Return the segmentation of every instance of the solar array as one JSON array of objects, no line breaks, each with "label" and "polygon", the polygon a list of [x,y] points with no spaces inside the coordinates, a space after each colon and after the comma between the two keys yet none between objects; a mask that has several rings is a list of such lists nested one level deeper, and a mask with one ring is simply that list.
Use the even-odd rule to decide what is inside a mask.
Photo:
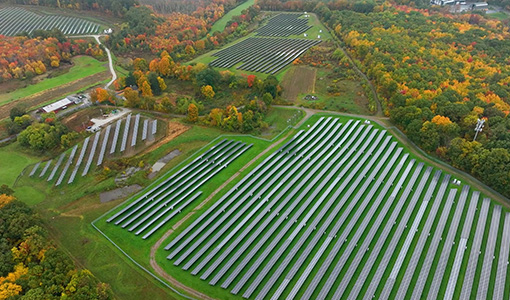
[{"label": "solar array", "polygon": [[270,36],[287,37],[291,35],[301,35],[313,26],[308,26],[308,18],[303,18],[303,14],[292,14],[282,13],[284,14],[279,14],[270,19],[267,24],[261,27],[256,31],[258,36]]},{"label": "solar array", "polygon": [[109,222],[115,221],[114,224],[133,232],[137,235],[143,234],[143,239],[147,239],[201,195],[199,188],[213,177],[224,169],[232,162],[249,149],[253,145],[248,145],[242,142],[230,140],[223,140],[218,144],[211,148],[205,153],[185,166],[176,173],[132,202],[107,220]]},{"label": "solar array", "polygon": [[244,40],[229,47],[219,51],[212,56],[219,57],[210,63],[211,67],[229,68],[241,63],[237,68],[242,70],[272,74],[276,73],[292,62],[310,48],[320,43],[320,40],[263,38],[252,37]]},{"label": "solar array", "polygon": [[[508,296],[508,268],[510,249],[510,214],[466,185],[459,187],[453,184],[451,176],[414,160],[384,131],[354,119],[340,125],[338,118],[323,117],[307,130],[299,132],[292,140],[270,155],[166,245],[167,257],[174,266],[178,266],[214,286],[218,285],[236,295],[251,299],[420,299],[424,298],[501,299]],[[171,183],[166,183],[168,193],[160,192],[161,186],[153,189],[107,220],[139,234],[146,233],[156,222],[150,222],[167,205],[173,205],[166,198],[174,193]],[[188,165],[168,180],[179,182],[181,174],[191,172]],[[201,156],[194,163],[208,161]],[[166,214],[176,209],[166,207]],[[211,156],[221,153],[209,152]]]},{"label": "solar array", "polygon": [[24,32],[32,33],[35,30],[51,30],[56,28],[63,32],[66,35],[77,35],[97,33],[100,27],[99,25],[84,19],[60,15],[56,15],[38,14],[20,7],[6,7],[0,10],[0,35],[11,36]]},{"label": "solar array", "polygon": [[[123,119],[119,119],[115,124],[110,124],[102,131],[98,131],[92,136],[87,137],[81,145],[77,145],[72,148],[66,162],[55,184],[58,187],[65,179],[69,185],[74,182],[79,171],[81,171],[81,176],[86,176],[91,169],[92,165],[101,166],[104,162],[106,155],[107,149],[110,149],[109,155],[120,154],[120,151],[116,151],[119,141],[119,134]],[[138,128],[144,124],[152,124],[157,120],[152,120],[145,118],[140,122],[141,117],[139,114],[135,116],[134,126],[124,126],[129,130],[125,130],[123,135],[127,137],[130,133],[133,137],[132,141],[128,147],[131,149],[133,148],[132,144],[138,140]],[[53,180],[58,172],[67,153],[63,152],[54,165],[50,174],[46,180],[49,182]],[[52,166],[53,160],[50,160],[44,163],[44,166],[38,178],[43,178]],[[39,168],[42,162],[38,162],[31,170],[29,177],[33,177]],[[72,167],[73,170],[66,180],[68,169]],[[153,137],[156,134],[157,126],[154,126],[155,130],[150,133]],[[78,151],[79,149],[79,155],[76,155]],[[115,133],[111,134],[112,130]],[[82,163],[86,160],[85,164]]]}]

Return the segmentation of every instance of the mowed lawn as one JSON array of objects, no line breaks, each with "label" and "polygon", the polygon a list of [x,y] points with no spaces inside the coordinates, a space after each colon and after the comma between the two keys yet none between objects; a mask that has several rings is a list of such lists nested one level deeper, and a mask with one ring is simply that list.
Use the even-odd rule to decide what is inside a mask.
[{"label": "mowed lawn", "polygon": [[0,94],[0,106],[4,105],[8,103],[34,94],[66,84],[82,78],[102,72],[106,70],[105,63],[88,56],[79,56],[72,59],[74,64],[69,71],[56,77],[44,79],[44,80],[36,84],[27,86],[27,87],[8,93],[4,93]]},{"label": "mowed lawn", "polygon": [[223,31],[225,28],[227,23],[231,20],[233,16],[236,16],[241,15],[242,10],[246,9],[254,4],[255,0],[248,0],[231,10],[227,13],[221,18],[213,24],[209,33],[211,34],[215,32],[216,31]]}]

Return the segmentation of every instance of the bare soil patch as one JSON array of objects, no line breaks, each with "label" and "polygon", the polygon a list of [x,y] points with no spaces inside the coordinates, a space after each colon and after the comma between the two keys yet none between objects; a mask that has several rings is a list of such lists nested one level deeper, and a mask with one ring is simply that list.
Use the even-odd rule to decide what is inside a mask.
[{"label": "bare soil patch", "polygon": [[103,192],[99,195],[100,197],[100,202],[103,203],[108,202],[119,199],[124,198],[132,194],[141,190],[143,188],[139,185],[135,184],[135,185],[126,186],[124,187],[105,192]]},{"label": "bare soil patch", "polygon": [[315,82],[317,70],[315,68],[304,66],[294,66],[285,74],[281,84],[283,88],[283,98],[292,101],[296,101],[299,94],[314,93],[315,86]]},{"label": "bare soil patch", "polygon": [[77,112],[70,115],[61,122],[70,129],[75,131],[80,132],[86,129],[90,122],[90,119],[97,118],[102,116],[100,108],[95,107],[91,108],[88,108]]},{"label": "bare soil patch", "polygon": [[176,122],[168,122],[167,135],[156,143],[147,148],[142,152],[141,151],[140,155],[153,151],[153,150],[158,148],[162,145],[167,143],[185,132],[190,129],[190,127]]},{"label": "bare soil patch", "polygon": [[0,119],[8,117],[10,110],[18,104],[23,103],[27,105],[27,107],[32,108],[42,104],[52,99],[56,99],[61,98],[76,91],[94,84],[106,79],[110,77],[110,73],[107,71],[91,75],[72,82],[35,94],[29,97],[27,97],[14,101],[8,103],[2,106],[0,112]]}]

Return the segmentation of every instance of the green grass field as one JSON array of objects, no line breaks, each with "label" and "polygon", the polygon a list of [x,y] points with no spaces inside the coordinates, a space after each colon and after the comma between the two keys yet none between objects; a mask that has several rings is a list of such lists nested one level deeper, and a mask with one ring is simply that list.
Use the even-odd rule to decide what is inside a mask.
[{"label": "green grass field", "polygon": [[254,4],[256,2],[253,0],[246,0],[246,1],[242,3],[236,7],[225,14],[224,16],[214,23],[209,32],[211,35],[215,32],[217,31],[222,32],[225,28],[227,23],[231,20],[233,16],[237,16],[240,15],[243,10],[246,9]]},{"label": "green grass field", "polygon": [[491,18],[493,18],[502,21],[510,19],[510,15],[507,13],[500,11],[500,12],[488,14],[486,14],[486,17]]},{"label": "green grass field", "polygon": [[[434,199],[446,173],[442,173],[431,193],[430,203],[424,203],[426,192],[432,182],[433,175],[437,169],[432,168],[430,175],[421,189],[418,184],[424,179],[425,170],[429,167],[426,163],[418,175],[417,180],[411,183],[410,178],[418,168],[419,159],[405,148],[398,140],[395,149],[383,164],[381,159],[387,151],[383,150],[378,154],[379,158],[372,163],[368,162],[376,155],[368,157],[364,163],[359,162],[355,164],[356,168],[346,169],[342,178],[349,181],[341,181],[337,183],[337,188],[341,183],[343,188],[339,189],[339,194],[334,198],[336,203],[343,197],[348,200],[332,218],[332,224],[339,223],[338,234],[344,234],[347,241],[338,249],[339,253],[334,258],[330,267],[323,269],[324,273],[319,275],[319,267],[326,262],[326,257],[337,241],[334,237],[329,245],[325,244],[327,240],[327,235],[320,235],[317,243],[313,248],[311,254],[307,256],[303,264],[284,290],[281,297],[289,295],[291,289],[308,264],[321,245],[326,245],[324,254],[319,257],[317,263],[304,283],[304,288],[317,276],[324,279],[320,281],[317,289],[311,294],[313,298],[317,297],[319,291],[333,272],[332,266],[339,264],[341,255],[346,254],[342,258],[344,265],[327,297],[332,297],[341,280],[346,274],[347,269],[353,262],[354,256],[360,251],[358,247],[352,248],[352,253],[348,254],[349,242],[358,238],[361,244],[368,236],[368,232],[373,226],[374,230],[374,239],[366,240],[369,249],[373,249],[378,239],[383,233],[383,227],[389,228],[390,232],[381,245],[374,266],[368,275],[359,295],[361,297],[368,290],[368,286],[375,278],[375,272],[379,267],[385,270],[377,287],[374,291],[376,297],[380,296],[394,266],[406,239],[410,239],[410,243],[393,287],[389,292],[391,297],[395,297],[400,283],[403,279],[403,274],[418,244],[418,239],[422,233],[426,221],[431,213],[431,207],[434,201],[441,201],[439,208],[433,218],[433,225],[430,230],[432,236],[439,227],[438,222],[443,210],[448,193],[452,189],[458,190],[452,206],[447,215],[447,221],[444,227],[443,241],[448,233],[448,227],[453,225],[452,219],[457,209],[457,203],[461,194],[459,187],[449,182],[444,196],[440,199]],[[283,216],[277,217],[272,220],[267,219],[268,214],[262,216],[256,227],[250,229],[247,236],[243,236],[241,244],[233,245],[234,249],[207,280],[199,280],[200,275],[211,265],[212,261],[206,264],[197,277],[190,274],[200,261],[225,238],[226,234],[231,233],[230,242],[222,246],[220,252],[214,256],[215,258],[231,244],[257,215],[249,215],[257,201],[249,207],[242,203],[239,208],[227,207],[224,213],[231,212],[232,216],[240,214],[234,218],[230,217],[226,220],[234,220],[234,224],[221,235],[201,257],[187,272],[180,268],[209,241],[211,241],[218,229],[205,235],[206,231],[214,222],[210,225],[187,245],[184,250],[189,248],[198,238],[204,237],[197,249],[177,267],[172,266],[178,256],[171,260],[167,260],[166,256],[171,253],[160,248],[157,252],[156,260],[161,267],[184,284],[213,297],[223,299],[241,299],[241,295],[245,292],[248,286],[253,283],[255,278],[261,271],[264,266],[273,266],[268,268],[269,274],[259,284],[250,298],[254,297],[261,291],[263,286],[268,282],[269,277],[284,260],[294,246],[299,249],[284,273],[275,281],[275,285],[269,291],[267,297],[275,293],[278,286],[284,282],[283,278],[293,264],[297,262],[297,257],[302,254],[305,246],[311,242],[316,233],[312,231],[310,236],[303,240],[304,245],[297,246],[298,239],[302,238],[307,226],[301,229],[295,224],[284,221]],[[109,212],[105,218],[97,220],[96,225],[136,260],[144,266],[148,266],[149,249],[164,233],[177,223],[179,218],[170,221],[155,235],[147,240],[143,240],[126,231],[105,222],[106,218],[113,215],[119,208]],[[259,263],[259,267],[247,281],[239,294],[233,295],[229,292],[242,277],[258,256],[266,249],[268,242],[260,249],[256,251],[255,257],[251,259],[249,264],[241,270],[227,290],[218,287],[234,269],[237,264],[253,249],[255,245],[278,219],[283,222],[271,236],[270,240],[288,224],[288,230],[267,254],[270,254]],[[188,219],[168,238],[163,242],[163,246],[174,239],[202,213],[236,184],[259,163],[279,147],[275,147],[258,160],[256,164],[251,166],[242,172],[234,181],[230,183],[205,206],[196,212]],[[252,148],[246,157],[230,165],[221,175],[214,178],[201,189],[207,194],[216,188],[220,182],[223,182],[237,170],[269,144],[254,140],[257,146]],[[211,286],[208,282],[213,276],[240,247],[264,220],[268,220],[267,226],[261,228],[261,234],[255,237],[223,278],[216,286]],[[383,186],[390,183],[386,181],[390,175],[395,172],[395,182],[403,173],[411,159],[417,159],[416,163],[410,168],[407,177],[403,177],[403,187],[408,186],[414,190],[406,200],[400,200],[406,189],[392,185],[387,187],[386,196],[380,199],[380,203],[374,200],[377,195],[382,192]],[[437,261],[443,250],[443,243],[440,242],[436,253],[431,254],[436,258],[434,263],[431,267],[426,285],[422,296],[426,296],[430,288],[430,279],[437,271]],[[346,297],[351,290],[365,263],[367,263],[368,255],[365,255],[359,263],[359,267],[355,268],[353,278],[349,283],[342,299]],[[317,216],[319,211],[325,207],[325,201],[317,203],[318,207],[314,211],[310,209],[313,201],[302,213],[301,217],[297,217],[300,222],[306,213],[310,213],[308,224]],[[405,152],[410,155],[397,172],[396,165],[390,165],[388,161],[392,158],[398,146],[404,151],[399,156],[395,156],[395,163],[399,162]],[[295,215],[306,197],[299,201],[295,198],[281,208],[280,212],[290,209],[291,215]],[[391,192],[395,194],[394,203],[389,206],[388,214],[382,214],[382,209]],[[360,178],[360,183],[356,187],[354,179],[363,168],[367,172],[366,177],[373,176],[375,180],[371,180]],[[393,226],[389,222],[389,214],[396,209],[398,201],[403,201],[395,218],[397,226]],[[327,116],[318,114],[306,121],[299,129],[306,130],[317,121],[319,116]],[[458,291],[462,288],[463,271],[466,267],[466,263],[463,263],[456,290],[455,299],[459,297]],[[443,278],[448,278],[454,258],[454,251],[448,256],[448,267]],[[419,262],[408,290],[408,296],[417,280],[417,274],[422,266]],[[194,204],[184,210],[179,216],[183,216],[192,211],[193,208],[205,198],[203,194]],[[456,230],[455,241],[458,242],[459,232],[463,228],[465,218],[461,217],[459,225]],[[480,271],[486,244],[482,243],[481,253],[478,260],[478,268]],[[317,187],[317,183],[297,192],[308,191],[303,195],[309,195],[313,189]],[[467,212],[467,207],[471,198],[469,193],[464,208],[461,212],[461,216],[465,216]],[[490,278],[494,278],[498,265],[493,265]],[[428,240],[421,254],[424,258],[428,251]],[[385,254],[389,259],[384,265],[377,267],[381,262]],[[475,293],[478,285],[479,277],[475,277],[473,292]],[[484,240],[486,239],[491,214],[490,212],[485,231]],[[318,230],[320,226],[326,226],[323,219],[316,224]],[[414,222],[418,232],[411,232],[410,227]],[[345,124],[350,118],[339,117],[340,121]],[[321,189],[314,199],[323,195],[325,189]],[[245,218],[250,221],[242,226],[239,222]],[[497,261],[499,254],[499,248],[496,248],[494,255]],[[299,297],[303,295],[305,289],[301,288],[297,295]],[[381,219],[379,224],[375,225],[375,220],[379,215]],[[247,137],[233,137],[247,142]],[[402,221],[405,211],[408,218],[406,222]],[[390,241],[395,238],[396,244],[390,247]],[[275,252],[283,246],[287,245],[282,252]],[[380,169],[375,169],[376,163],[381,163]],[[381,126],[373,124],[374,128],[381,130]],[[294,203],[299,203],[295,208],[289,209]],[[509,295],[509,289],[505,288],[505,296]],[[332,184],[331,179],[327,179],[327,186]],[[373,192],[374,197],[369,198],[369,192]],[[246,211],[241,213],[241,207],[246,207]],[[332,229],[332,225],[328,225],[328,232]],[[444,291],[444,286],[440,290],[440,296]],[[346,176],[352,171],[352,178]],[[332,173],[328,178],[336,178]],[[366,220],[370,223],[366,225],[362,220]],[[294,231],[295,235],[292,239],[290,235]],[[287,190],[282,196],[289,195]],[[424,211],[419,211],[420,207],[424,207]],[[165,177],[176,171],[172,170]],[[386,175],[381,174],[385,168]],[[302,171],[302,167],[294,172]],[[276,209],[278,201],[272,209]],[[283,241],[291,241],[288,245]],[[296,174],[288,171],[284,173]],[[271,256],[276,259],[270,261]],[[269,184],[268,191],[272,190]],[[235,203],[241,200],[236,198]],[[481,194],[480,202],[484,196]],[[465,257],[470,255],[467,251]],[[396,141],[392,137],[391,142]],[[317,143],[323,140],[317,139]],[[278,258],[275,254],[280,253]],[[368,146],[374,144],[369,142]],[[129,201],[121,206],[127,205]],[[360,215],[354,213],[359,211]],[[502,227],[500,222],[500,233]],[[299,160],[293,163],[298,164]],[[319,160],[324,160],[325,156]],[[331,212],[331,208],[326,211]],[[290,135],[287,141],[291,139]],[[378,150],[377,146],[374,151]],[[184,240],[177,244],[181,244]]]},{"label": "green grass field", "polygon": [[105,71],[106,71],[105,63],[97,60],[88,56],[80,56],[72,59],[74,64],[67,73],[52,78],[48,78],[36,84],[28,86],[10,93],[6,93],[0,94],[0,106],[8,103],[34,94],[69,83],[82,78]]}]

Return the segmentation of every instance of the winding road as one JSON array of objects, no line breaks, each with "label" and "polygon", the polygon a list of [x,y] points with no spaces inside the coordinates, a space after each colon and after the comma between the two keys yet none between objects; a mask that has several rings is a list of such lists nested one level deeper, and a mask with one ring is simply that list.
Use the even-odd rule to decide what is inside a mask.
[{"label": "winding road", "polygon": [[112,75],[112,79],[106,84],[104,88],[107,89],[110,87],[117,78],[117,74],[116,73],[113,65],[113,61],[111,53],[111,51],[101,43],[100,38],[101,37],[107,35],[80,35],[78,36],[68,36],[68,38],[94,38],[97,42],[99,45],[103,45],[108,57],[108,63],[110,72]]}]

